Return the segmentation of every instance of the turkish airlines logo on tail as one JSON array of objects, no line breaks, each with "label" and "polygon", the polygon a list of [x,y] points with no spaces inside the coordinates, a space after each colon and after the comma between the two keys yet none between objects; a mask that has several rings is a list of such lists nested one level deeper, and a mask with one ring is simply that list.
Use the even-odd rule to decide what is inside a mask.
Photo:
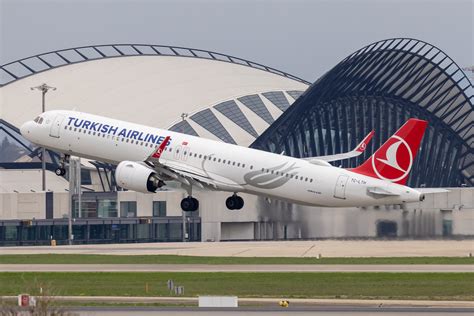
[{"label": "turkish airlines logo on tail", "polygon": [[393,182],[399,181],[405,178],[409,173],[413,164],[413,154],[407,142],[399,136],[393,135],[386,144],[386,150],[381,149],[372,156],[372,166],[374,171],[379,178]]}]

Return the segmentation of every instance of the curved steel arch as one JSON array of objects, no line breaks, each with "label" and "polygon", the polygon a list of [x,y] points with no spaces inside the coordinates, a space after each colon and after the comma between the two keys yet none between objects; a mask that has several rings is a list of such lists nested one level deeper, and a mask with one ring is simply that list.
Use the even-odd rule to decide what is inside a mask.
[{"label": "curved steel arch", "polygon": [[305,80],[274,68],[244,59],[233,56],[205,50],[175,46],[140,44],[105,44],[103,45],[85,46],[53,51],[32,56],[8,63],[0,66],[0,87],[5,86],[17,80],[25,78],[38,73],[64,66],[84,62],[109,58],[137,56],[169,56],[199,58],[204,59],[222,61],[245,66],[265,71],[291,79],[310,85],[311,83]]},{"label": "curved steel arch", "polygon": [[[351,54],[318,80],[268,129],[250,146],[253,147],[278,152],[284,151],[298,157],[324,155],[350,150],[371,129],[376,129],[376,135],[372,143],[372,149],[377,147],[394,132],[410,116],[425,118],[431,122],[421,148],[422,153],[418,157],[409,181],[411,186],[453,186],[474,184],[474,88],[472,84],[455,62],[439,49],[427,43],[413,39],[397,38],[373,43]],[[371,154],[366,152],[365,157],[342,162],[343,167],[354,166]]]}]

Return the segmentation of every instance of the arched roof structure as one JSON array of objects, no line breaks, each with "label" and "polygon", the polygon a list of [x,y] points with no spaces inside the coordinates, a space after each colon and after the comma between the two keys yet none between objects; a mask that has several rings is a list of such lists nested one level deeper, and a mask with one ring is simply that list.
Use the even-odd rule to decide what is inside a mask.
[{"label": "arched roof structure", "polygon": [[371,44],[353,53],[334,67],[318,80],[268,129],[253,143],[251,147],[278,152],[283,152],[298,157],[316,156],[344,152],[355,146],[371,129],[375,129],[376,133],[368,151],[360,158],[340,162],[343,167],[351,167],[360,164],[410,117],[416,117],[428,120],[429,125],[409,179],[408,184],[414,186],[454,186],[474,184],[474,87],[464,73],[453,60],[438,48],[425,42],[407,38],[397,38],[381,41]]}]

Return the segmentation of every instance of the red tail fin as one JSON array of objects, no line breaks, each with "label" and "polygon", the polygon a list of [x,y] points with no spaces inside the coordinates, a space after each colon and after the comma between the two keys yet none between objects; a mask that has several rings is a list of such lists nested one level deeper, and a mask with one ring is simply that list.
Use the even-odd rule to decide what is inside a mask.
[{"label": "red tail fin", "polygon": [[408,175],[411,169],[428,122],[423,120],[415,119],[409,119],[404,125],[381,146],[371,157],[358,167],[351,170],[351,171],[376,178],[385,180],[404,185],[408,179]]}]

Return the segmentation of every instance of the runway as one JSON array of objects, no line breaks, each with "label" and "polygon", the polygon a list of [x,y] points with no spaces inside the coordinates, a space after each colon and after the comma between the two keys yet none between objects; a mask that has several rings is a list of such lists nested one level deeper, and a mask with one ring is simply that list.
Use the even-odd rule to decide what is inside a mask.
[{"label": "runway", "polygon": [[92,316],[99,315],[131,315],[129,314],[146,316],[151,315],[171,315],[175,316],[188,315],[237,315],[253,316],[258,315],[275,315],[284,316],[297,315],[301,316],[312,315],[327,316],[342,315],[346,316],[359,315],[385,315],[389,316],[408,315],[430,315],[434,314],[439,315],[472,315],[474,309],[470,308],[447,308],[415,307],[386,307],[332,306],[320,306],[314,307],[310,306],[308,307],[289,308],[269,307],[251,307],[229,308],[184,308],[180,307],[174,308],[170,307],[152,308],[139,307],[121,308],[109,308],[87,307],[72,309],[70,311],[84,315]]},{"label": "runway", "polygon": [[0,272],[392,272],[417,273],[424,272],[443,272],[447,273],[462,272],[474,272],[474,265],[367,265],[324,265],[320,264],[308,265],[303,264],[293,265],[283,265],[277,264],[271,265],[255,264],[241,265],[216,265],[194,264],[34,264],[30,265],[20,264],[0,264]]},{"label": "runway", "polygon": [[41,246],[3,247],[1,253],[6,255],[23,254],[46,254],[50,253],[65,254],[127,255],[175,255],[198,256],[224,256],[249,257],[376,257],[462,257],[474,254],[474,241],[469,240],[392,240],[388,241],[374,240],[319,240],[297,241],[269,241],[247,242],[221,242],[153,243],[118,244],[59,246],[55,247]]}]

